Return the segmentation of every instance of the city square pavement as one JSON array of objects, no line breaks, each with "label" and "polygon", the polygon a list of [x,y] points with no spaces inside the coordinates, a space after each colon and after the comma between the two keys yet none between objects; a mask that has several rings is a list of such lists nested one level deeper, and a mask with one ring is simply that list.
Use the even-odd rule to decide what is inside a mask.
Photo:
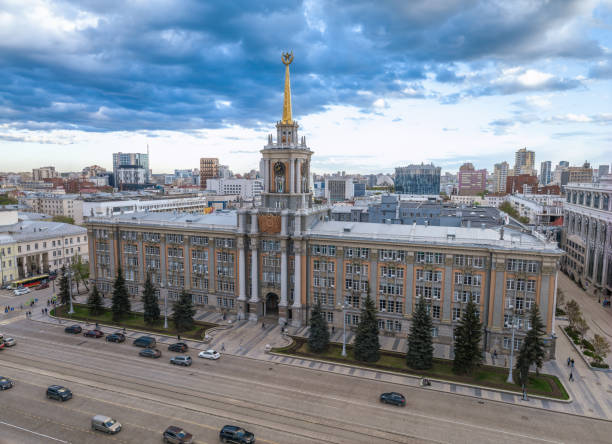
[{"label": "city square pavement", "polygon": [[[612,420],[612,403],[610,395],[612,391],[612,373],[591,370],[580,360],[569,342],[560,330],[563,321],[557,323],[557,359],[546,362],[542,371],[560,377],[572,399],[570,403],[530,396],[528,401],[522,400],[520,395],[478,387],[433,380],[432,385],[424,390],[435,390],[489,400],[521,405],[567,413]],[[218,324],[223,327],[211,331],[208,340],[204,342],[186,340],[189,346],[197,351],[213,348],[222,353],[281,364],[312,369],[359,378],[383,381],[395,384],[416,387],[420,385],[420,378],[351,366],[271,354],[265,350],[270,347],[277,347],[289,344],[289,338],[281,333],[281,327],[270,319],[267,323],[228,319],[224,320],[219,312],[198,310],[195,316],[197,320]],[[51,323],[67,323],[42,314],[40,308],[46,307],[46,292],[42,289],[40,301],[32,310],[32,321]],[[406,339],[380,336],[382,348],[401,352],[406,350]],[[575,358],[574,381],[569,381],[569,368],[564,364],[568,356]],[[304,337],[308,337],[308,327],[297,328],[287,327],[288,333]],[[8,316],[0,315],[0,324],[11,322],[11,318],[24,318],[24,314],[16,313]],[[504,366],[505,362],[501,357],[494,362],[488,353],[486,359],[487,364]],[[336,342],[342,342],[342,329],[336,329],[331,339]],[[154,335],[162,343],[173,343],[177,338]],[[438,348],[435,355],[448,358],[449,350]],[[132,339],[142,334],[138,331],[128,330],[127,336]],[[131,305],[134,311],[142,311],[142,302],[135,302]],[[347,342],[352,343],[355,334],[347,331]],[[104,326],[100,328],[107,333],[118,329]],[[74,297],[77,302],[85,302],[86,295]],[[93,328],[92,324],[79,323],[86,327]],[[110,305],[110,299],[106,297],[105,304]],[[161,304],[162,317],[165,311]]]}]

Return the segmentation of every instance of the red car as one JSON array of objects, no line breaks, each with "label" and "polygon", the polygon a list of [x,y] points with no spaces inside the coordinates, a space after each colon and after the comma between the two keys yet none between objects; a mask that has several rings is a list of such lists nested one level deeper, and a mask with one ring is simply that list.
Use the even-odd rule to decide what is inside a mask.
[{"label": "red car", "polygon": [[84,333],[84,336],[88,337],[99,338],[104,336],[104,333],[101,331],[97,329],[92,329],[94,330],[89,330]]},{"label": "red car", "polygon": [[49,288],[49,284],[47,283],[43,283],[39,284],[39,285],[35,287],[35,290],[39,290],[47,288]]}]

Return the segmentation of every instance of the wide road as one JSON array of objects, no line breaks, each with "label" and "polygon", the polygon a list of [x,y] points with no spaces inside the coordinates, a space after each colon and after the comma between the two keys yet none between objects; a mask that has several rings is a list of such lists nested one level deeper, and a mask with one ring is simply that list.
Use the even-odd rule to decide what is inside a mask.
[{"label": "wide road", "polygon": [[[188,368],[175,367],[167,363],[171,355],[164,347],[162,359],[153,360],[139,357],[137,348],[128,343],[118,344],[63,333],[63,327],[23,320],[0,326],[2,333],[17,337],[18,346],[0,351],[0,374],[16,380],[15,388],[0,393],[0,443],[104,443],[161,443],[161,432],[170,424],[178,425],[193,433],[198,443],[218,443],[218,431],[225,424],[238,424],[255,433],[258,443],[402,443],[425,442],[479,443],[494,442],[571,442],[608,443],[612,434],[612,423],[598,420],[409,387],[226,355],[216,362],[200,360],[193,351],[194,365]],[[111,416],[123,423],[124,429],[114,437],[90,430],[90,418],[97,413]],[[57,383],[69,387],[74,393],[73,399],[64,403],[45,399],[46,386]],[[406,409],[383,405],[378,402],[379,393],[393,390],[404,392],[408,400]]]}]

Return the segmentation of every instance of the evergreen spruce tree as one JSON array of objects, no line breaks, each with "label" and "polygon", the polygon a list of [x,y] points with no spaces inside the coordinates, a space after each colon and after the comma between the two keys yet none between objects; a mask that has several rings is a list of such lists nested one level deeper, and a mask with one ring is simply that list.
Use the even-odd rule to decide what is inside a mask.
[{"label": "evergreen spruce tree", "polygon": [[545,327],[541,319],[538,306],[534,302],[529,314],[531,328],[528,332],[524,339],[519,352],[519,356],[517,360],[516,369],[519,373],[519,383],[524,386],[527,384],[530,365],[535,365],[537,374],[542,367],[545,355],[545,345],[543,337],[545,333]]},{"label": "evergreen spruce tree", "polygon": [[368,292],[364,307],[361,312],[361,318],[358,326],[354,344],[354,355],[356,360],[367,362],[375,362],[379,360],[380,356],[379,350],[380,348],[378,333],[379,334],[375,305]]},{"label": "evergreen spruce tree", "polygon": [[121,268],[118,268],[113,290],[112,303],[112,317],[115,322],[122,320],[126,316],[128,315],[131,310],[131,305],[122,272]]},{"label": "evergreen spruce tree", "polygon": [[482,361],[480,342],[482,334],[482,326],[478,314],[477,307],[471,297],[466,306],[458,326],[455,329],[455,345],[454,343],[455,355],[453,365],[453,372],[457,374],[471,374]]},{"label": "evergreen spruce tree", "polygon": [[310,335],[308,341],[309,349],[316,353],[320,353],[326,350],[329,344],[329,332],[327,323],[322,313],[320,301],[313,308],[310,321]]},{"label": "evergreen spruce tree", "polygon": [[178,300],[174,302],[173,307],[172,319],[173,319],[176,329],[179,333],[193,329],[194,325],[194,316],[196,311],[193,307],[192,302],[192,297],[183,290]]},{"label": "evergreen spruce tree", "polygon": [[69,282],[65,265],[63,265],[61,269],[61,275],[59,281],[59,292],[58,296],[61,304],[67,305],[70,303]]},{"label": "evergreen spruce tree", "polygon": [[155,288],[152,282],[150,273],[147,273],[147,277],[145,281],[143,293],[144,313],[144,322],[148,325],[152,325],[160,319],[160,310],[156,293]]},{"label": "evergreen spruce tree", "polygon": [[104,313],[104,309],[101,297],[96,285],[94,285],[92,292],[89,296],[87,302],[89,313],[94,316]]},{"label": "evergreen spruce tree", "polygon": [[431,318],[427,310],[427,308],[424,297],[420,297],[417,302],[415,313],[414,313],[408,341],[407,364],[410,368],[421,370],[433,368],[433,357],[432,328],[433,327]]}]

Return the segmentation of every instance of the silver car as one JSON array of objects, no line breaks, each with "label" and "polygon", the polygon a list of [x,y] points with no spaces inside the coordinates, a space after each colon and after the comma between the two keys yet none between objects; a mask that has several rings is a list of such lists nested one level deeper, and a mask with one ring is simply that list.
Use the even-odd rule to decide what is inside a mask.
[{"label": "silver car", "polygon": [[120,423],[113,419],[107,416],[101,415],[97,415],[92,418],[91,425],[92,430],[97,430],[102,431],[106,433],[113,434],[118,433],[122,427]]}]

